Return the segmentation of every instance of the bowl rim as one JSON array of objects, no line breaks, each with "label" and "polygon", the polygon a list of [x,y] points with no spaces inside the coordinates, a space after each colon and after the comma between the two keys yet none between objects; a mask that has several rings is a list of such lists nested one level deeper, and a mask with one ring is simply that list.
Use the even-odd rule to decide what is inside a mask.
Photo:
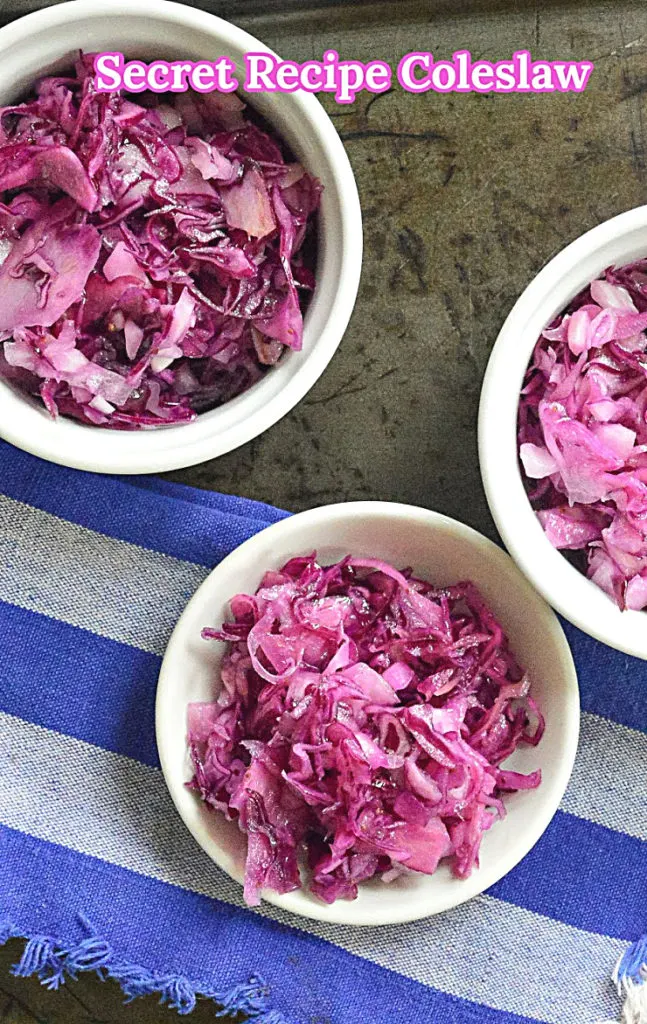
[{"label": "bowl rim", "polygon": [[[588,283],[616,259],[603,258],[610,247],[622,251],[622,240],[644,238],[642,250],[647,257],[647,204],[610,218],[582,234],[556,254],[531,281],[516,301],[502,326],[491,353],[482,385],[478,417],[478,446],[480,471],[490,511],[507,550],[526,577],[552,607],[582,631],[621,652],[647,660],[647,620],[645,612],[621,611],[607,594],[581,573],[550,543],[533,511],[524,488],[517,453],[517,417],[521,384],[540,330]],[[550,317],[542,316],[542,310],[552,309]],[[638,257],[628,256],[624,263]]]},{"label": "bowl rim", "polygon": [[[363,232],[359,194],[348,155],[330,117],[314,94],[298,91],[279,98],[293,107],[326,156],[327,190],[338,211],[340,234],[335,266],[329,270],[331,295],[328,307],[321,312],[322,323],[307,352],[287,352],[282,366],[289,366],[289,357],[294,356],[290,373],[282,386],[271,389],[277,374],[269,373],[244,393],[221,406],[200,414],[194,422],[146,431],[103,430],[64,418],[61,431],[47,429],[52,423],[44,410],[0,379],[0,437],[37,456],[59,464],[87,471],[129,474],[162,472],[191,466],[227,454],[261,434],[290,412],[305,396],[325,370],[342,340],[356,301],[362,266]],[[27,14],[0,28],[0,53],[19,45],[26,46],[34,35],[67,25],[73,34],[77,20],[93,21],[122,15],[156,20],[161,23],[182,25],[205,36],[230,40],[231,46],[244,51],[275,53],[267,45],[239,27],[211,13],[167,0],[96,0],[71,0]],[[308,310],[304,319],[307,338]]]},{"label": "bowl rim", "polygon": [[553,642],[563,667],[563,717],[565,736],[561,759],[549,790],[543,789],[543,799],[521,841],[510,845],[504,857],[488,869],[481,867],[443,899],[436,899],[431,909],[419,898],[412,904],[404,898],[400,910],[379,918],[373,915],[370,921],[353,919],[353,901],[339,900],[330,905],[309,900],[301,889],[282,895],[263,891],[263,901],[302,917],[327,923],[369,927],[410,922],[447,911],[478,895],[504,877],[528,854],[548,826],[558,808],[570,778],[578,745],[580,717],[579,690],[573,657],[560,623],[552,610],[520,572],[503,549],[471,527],[435,511],[395,502],[361,500],[321,506],[289,516],[260,531],[237,547],[211,571],[187,604],[170,637],[161,667],[156,694],[155,717],[156,740],[164,779],[175,806],[186,827],[209,857],[242,887],[242,874],[232,869],[227,856],[195,817],[190,815],[185,782],[170,753],[165,736],[177,731],[178,721],[172,712],[172,696],[177,690],[176,675],[170,663],[176,647],[183,649],[185,622],[200,608],[218,577],[235,575],[238,569],[258,562],[257,550],[303,524],[313,527],[330,524],[331,517],[369,520],[389,516],[397,527],[415,521],[432,530],[437,527],[448,529],[457,537],[498,561],[508,575],[514,573],[524,600],[531,607],[536,620]]}]

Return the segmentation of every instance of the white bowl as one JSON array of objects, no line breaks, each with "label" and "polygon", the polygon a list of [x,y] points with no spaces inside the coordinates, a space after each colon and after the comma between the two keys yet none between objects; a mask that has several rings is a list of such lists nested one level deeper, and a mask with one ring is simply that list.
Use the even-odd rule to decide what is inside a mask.
[{"label": "white bowl", "polygon": [[476,583],[507,632],[514,651],[533,679],[533,692],[546,716],[546,731],[538,747],[519,748],[507,764],[521,771],[542,770],[543,780],[539,789],[513,794],[506,801],[508,815],[487,833],[482,844],[481,867],[466,880],[456,880],[444,864],[433,876],[409,875],[387,885],[378,879],[361,885],[358,899],[326,905],[303,889],[281,896],[266,891],[267,901],[299,915],[324,921],[358,925],[392,924],[417,919],[454,907],[486,889],[511,870],[539,839],[557,808],[569,778],[577,746],[579,721],[577,680],[570,650],[556,617],[500,548],[467,526],[428,510],[384,502],[353,502],[308,510],[271,526],[244,543],[215,568],[187,606],[169,642],[159,680],[156,711],[156,735],[163,772],[173,800],[187,827],[210,857],[235,880],[242,881],[246,840],[237,825],[210,811],[185,785],[192,775],[186,743],[187,704],[215,698],[217,670],[225,645],[200,639],[204,625],[218,625],[228,617],[228,600],[238,592],[255,592],[266,569],[279,567],[292,556],[316,550],[320,559],[328,564],[348,554],[385,559],[398,567],[412,566],[416,573],[440,585],[470,578]]},{"label": "white bowl", "polygon": [[[53,423],[41,406],[21,395],[0,379],[0,436],[19,447],[48,460],[84,470],[117,473],[157,472],[189,466],[222,455],[251,440],[287,414],[315,383],[336,351],[353,309],[359,281],[362,252],[362,224],[357,188],[345,150],[328,116],[314,94],[254,94],[253,106],[270,121],[310,172],[322,180],[324,187],[319,218],[317,286],[305,317],[303,351],[286,353],[279,365],[246,392],[221,407],[199,415],[193,423],[139,432],[125,432],[93,428],[62,417]],[[264,44],[224,20],[185,5],[158,0],[74,0],[29,15],[0,30],[0,105],[15,100],[45,73],[71,65],[76,51],[119,51],[132,58],[211,59],[226,53],[242,68],[244,52],[270,52]]]},{"label": "white bowl", "polygon": [[647,612],[621,611],[610,597],[569,563],[562,553],[551,545],[534,513],[525,492],[518,461],[517,418],[521,385],[535,345],[543,328],[566,307],[570,300],[609,265],[622,265],[647,255],[647,206],[638,207],[602,223],[567,246],[544,267],[519,298],[505,322],[492,351],[482,387],[478,425],[480,469],[490,509],[505,546],[526,576],[555,609],[586,633],[624,652],[647,660]]}]

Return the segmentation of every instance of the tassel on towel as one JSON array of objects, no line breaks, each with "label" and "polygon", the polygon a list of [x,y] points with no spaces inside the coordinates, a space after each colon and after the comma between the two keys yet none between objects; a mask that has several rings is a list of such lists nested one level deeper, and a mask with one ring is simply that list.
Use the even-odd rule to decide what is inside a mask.
[{"label": "tassel on towel", "polygon": [[[621,1024],[647,1024],[647,934],[626,949],[617,963],[612,976],[618,992],[623,1001]],[[605,1024],[613,1024],[613,1022],[605,1022]]]}]

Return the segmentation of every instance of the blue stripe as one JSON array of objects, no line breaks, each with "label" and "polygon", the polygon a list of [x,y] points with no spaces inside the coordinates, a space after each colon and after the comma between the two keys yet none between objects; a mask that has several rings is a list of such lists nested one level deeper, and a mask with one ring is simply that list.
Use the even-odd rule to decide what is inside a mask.
[{"label": "blue stripe", "polygon": [[[8,496],[102,533],[192,562],[210,567],[259,530],[288,514],[261,503],[204,491],[149,477],[120,478],[95,475],[53,466],[0,441],[0,490]],[[568,623],[563,622],[578,669],[583,708],[635,729],[647,731],[644,707],[644,694],[647,687],[647,663],[613,650],[593,640]]]},{"label": "blue stripe", "polygon": [[0,493],[95,531],[194,563],[211,567],[260,529],[284,517],[287,513],[253,502],[222,495],[214,502],[207,493],[160,481],[152,484],[145,478],[124,478],[100,476],[51,465],[24,453],[0,440]]},{"label": "blue stripe", "polygon": [[[155,766],[159,764],[154,735],[154,701],[160,659],[35,613],[1,603],[4,657],[0,709],[45,727]],[[547,832],[521,864],[491,891],[500,898],[585,929],[629,940],[647,930],[647,909],[641,895],[647,890],[647,851],[644,842],[559,811]],[[612,886],[618,864],[625,866],[627,880],[621,890]],[[43,686],[34,687],[33,679],[44,680]]]},{"label": "blue stripe", "polygon": [[[150,477],[109,477],[80,472],[49,464],[0,441],[0,490],[8,496],[93,530],[192,562],[210,567],[264,526],[285,517],[287,513],[258,502],[205,491]],[[583,708],[638,730],[647,731],[644,709],[644,694],[647,687],[647,663],[610,649],[588,637],[569,623],[563,622],[578,668]]]},{"label": "blue stripe", "polygon": [[[582,709],[609,718],[630,728],[647,732],[647,719],[645,700],[647,689],[647,662],[612,649],[594,640],[569,623],[561,621],[571,647],[578,674]],[[647,613],[644,626],[647,630]]]},{"label": "blue stripe", "polygon": [[492,895],[585,930],[632,941],[647,931],[647,843],[559,811],[546,832],[517,868],[488,891]]},{"label": "blue stripe", "polygon": [[238,517],[250,518],[262,522],[272,522],[288,514],[266,503],[246,498],[186,485],[163,478],[147,475],[149,476],[127,476],[115,477],[123,482],[167,497],[199,504]]},{"label": "blue stripe", "polygon": [[[274,1004],[293,1024],[394,1024],[420,1024],[421,1020],[442,1024],[530,1024],[531,1019],[450,996],[361,959],[311,935],[171,885],[146,878],[0,826],[0,887],[2,914],[26,934],[51,934],[75,942],[81,935],[76,913],[83,912],[123,958],[168,973],[181,973],[204,987],[226,988],[246,979],[254,964],[276,993]],[[20,877],[23,890],[48,894],[44,904],[34,899],[26,909],[13,883]],[[118,938],[113,936],[113,921],[119,922]],[[105,892],[111,892],[110,909],[105,904]]]},{"label": "blue stripe", "polygon": [[154,703],[160,660],[155,656],[21,608],[0,602],[0,620],[2,624],[2,681],[0,687],[0,710],[156,767],[159,763],[154,734]]}]

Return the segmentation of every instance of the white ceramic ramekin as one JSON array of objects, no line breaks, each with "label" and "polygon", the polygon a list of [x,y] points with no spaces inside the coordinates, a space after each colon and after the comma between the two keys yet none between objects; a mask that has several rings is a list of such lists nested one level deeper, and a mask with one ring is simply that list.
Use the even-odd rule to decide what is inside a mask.
[{"label": "white ceramic ramekin", "polygon": [[517,414],[522,381],[539,334],[582,288],[610,265],[622,265],[647,255],[647,206],[641,206],[602,223],[571,243],[546,265],[518,299],[497,338],[484,378],[479,411],[479,455],[481,472],[489,506],[506,547],[526,576],[555,609],[586,633],[624,652],[647,660],[647,612],[621,611],[605,593],[576,569],[549,542],[530,505],[524,489],[518,461]]},{"label": "white ceramic ramekin", "polygon": [[[85,470],[118,473],[156,472],[189,466],[226,453],[256,437],[290,411],[320,377],[341,340],[353,308],[359,282],[362,253],[362,225],[358,193],[348,158],[330,119],[314,95],[305,93],[253,95],[253,105],[276,128],[308,170],[324,183],[319,222],[319,243],[316,290],[306,314],[303,351],[289,352],[261,381],[226,405],[200,415],[194,423],[142,432],[124,432],[93,428],[61,417],[54,423],[41,407],[20,395],[0,379],[0,436],[25,450],[51,461]],[[208,13],[164,0],[74,0],[29,15],[0,30],[0,105],[14,100],[44,74],[70,65],[75,52],[119,51],[131,58],[209,60],[223,54],[232,57],[241,69],[245,52],[269,52],[268,47],[240,29]]]},{"label": "white ceramic ramekin", "polygon": [[400,568],[411,566],[416,574],[440,585],[471,579],[479,588],[509,637],[511,647],[532,680],[533,694],[545,716],[547,730],[537,747],[520,747],[505,765],[525,773],[540,767],[543,781],[537,789],[514,793],[506,799],[507,816],[488,831],[483,840],[479,867],[467,880],[457,880],[443,863],[434,875],[408,874],[387,885],[378,879],[362,884],[357,899],[327,905],[303,889],[283,895],[266,892],[264,898],[287,911],[323,921],[354,925],[394,924],[420,918],[452,908],[488,888],[514,867],[536,843],[558,807],[569,778],[577,748],[579,725],[579,696],[573,659],[557,618],[500,548],[467,526],[432,511],[394,503],[364,501],[320,507],[285,519],[247,540],[216,567],[190,601],[168,644],[158,686],[156,708],[156,738],[165,779],[178,811],[199,844],[219,866],[240,883],[243,877],[246,840],[236,824],[209,810],[185,785],[191,776],[186,737],[187,704],[213,699],[218,690],[218,667],[225,645],[200,638],[204,625],[219,626],[229,615],[228,602],[237,592],[255,592],[266,569],[280,568],[289,558],[316,550],[320,560],[328,565],[347,555],[383,559]]}]

